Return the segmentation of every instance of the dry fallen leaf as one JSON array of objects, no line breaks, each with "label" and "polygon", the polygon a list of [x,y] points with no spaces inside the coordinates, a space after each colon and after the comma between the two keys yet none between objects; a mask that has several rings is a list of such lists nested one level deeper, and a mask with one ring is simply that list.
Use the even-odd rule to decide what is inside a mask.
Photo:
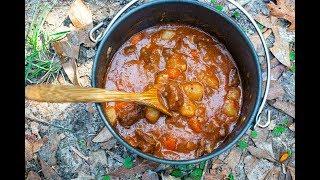
[{"label": "dry fallen leaf", "polygon": [[210,170],[204,174],[204,180],[210,180],[223,179],[227,179],[229,174],[232,170],[229,166],[219,159],[216,159],[216,160],[212,162],[212,166]]},{"label": "dry fallen leaf", "polygon": [[234,150],[233,148],[225,159],[224,162],[225,163],[226,163],[233,171],[238,163],[239,163],[242,153],[238,148],[234,148]]},{"label": "dry fallen leaf", "polygon": [[269,16],[265,16],[261,14],[259,14],[255,16],[254,19],[259,23],[267,28],[271,28],[275,23],[277,19],[278,18],[276,18],[272,16],[268,17]]},{"label": "dry fallen leaf", "polygon": [[274,41],[273,47],[270,48],[270,50],[275,57],[283,64],[288,67],[290,67],[291,66],[289,54],[290,52],[289,42],[286,42],[288,41],[282,39],[279,31],[279,27],[277,26],[273,26],[272,29],[273,33],[275,37],[275,43]]},{"label": "dry fallen leaf", "polygon": [[289,157],[289,156],[288,152],[284,152],[280,154],[279,162],[282,163],[288,159]]},{"label": "dry fallen leaf", "polygon": [[97,134],[92,141],[98,143],[107,141],[113,137],[112,135],[106,127],[105,127],[99,132],[98,136]]},{"label": "dry fallen leaf", "polygon": [[276,108],[281,110],[288,115],[294,118],[295,118],[295,105],[292,103],[284,101],[277,99],[276,98],[275,102],[268,101],[270,105]]},{"label": "dry fallen leaf", "polygon": [[290,30],[294,30],[295,28],[295,12],[293,8],[289,5],[287,4],[286,0],[276,0],[277,2],[277,4],[273,3],[275,2],[270,1],[267,5],[270,10],[271,15],[276,17],[281,18],[288,20],[291,24],[288,29]]},{"label": "dry fallen leaf", "polygon": [[33,171],[29,171],[28,175],[26,179],[27,180],[41,180],[40,176],[35,172]]},{"label": "dry fallen leaf", "polygon": [[275,81],[279,79],[279,78],[282,74],[283,72],[287,70],[287,69],[284,65],[280,64],[274,67],[270,70],[271,78],[271,80],[275,80]]},{"label": "dry fallen leaf", "polygon": [[287,168],[289,171],[292,178],[292,180],[295,180],[295,168],[293,167],[287,166]]},{"label": "dry fallen leaf", "polygon": [[86,27],[92,23],[92,14],[91,12],[86,6],[83,2],[82,0],[75,0],[71,5],[70,9],[68,14],[71,21],[73,25],[77,28],[81,29]]},{"label": "dry fallen leaf", "polygon": [[61,178],[53,168],[49,166],[46,162],[41,159],[40,158],[40,163],[42,170],[42,172],[44,176],[46,179],[50,179],[61,180]]},{"label": "dry fallen leaf", "polygon": [[27,161],[31,160],[33,158],[33,154],[39,151],[42,146],[43,146],[46,141],[47,143],[47,138],[43,138],[39,140],[31,140],[25,139],[25,157]]},{"label": "dry fallen leaf", "polygon": [[279,82],[280,81],[270,81],[270,87],[269,92],[267,98],[269,100],[280,98],[285,94],[285,92],[282,86]]},{"label": "dry fallen leaf", "polygon": [[274,167],[270,170],[269,171],[264,178],[264,180],[278,180],[280,175],[280,172],[279,167]]},{"label": "dry fallen leaf", "polygon": [[267,150],[258,148],[253,146],[249,146],[248,149],[249,153],[253,156],[259,159],[263,158],[268,160],[272,162],[276,162],[275,158],[270,154],[269,153]]}]

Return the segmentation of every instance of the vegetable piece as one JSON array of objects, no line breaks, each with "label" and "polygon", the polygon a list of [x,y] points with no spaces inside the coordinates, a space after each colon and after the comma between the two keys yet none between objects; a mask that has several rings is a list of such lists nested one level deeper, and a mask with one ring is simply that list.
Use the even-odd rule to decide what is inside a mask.
[{"label": "vegetable piece", "polygon": [[116,123],[117,117],[116,111],[114,107],[109,106],[107,107],[106,108],[106,113],[109,120],[113,127]]},{"label": "vegetable piece", "polygon": [[167,64],[166,63],[167,68],[175,68],[179,69],[183,72],[187,69],[187,65],[185,59],[185,57],[181,54],[176,53],[174,54],[168,59]]},{"label": "vegetable piece", "polygon": [[193,102],[189,100],[185,100],[179,111],[181,115],[188,117],[191,117],[195,115],[196,106]]},{"label": "vegetable piece", "polygon": [[117,114],[117,115],[119,122],[123,127],[128,128],[135,123],[140,119],[143,118],[144,114],[143,113],[144,107],[135,103],[123,102],[120,102],[116,103],[115,107]]},{"label": "vegetable piece", "polygon": [[149,107],[147,107],[146,110],[146,118],[148,122],[153,124],[156,123],[160,116],[160,112],[157,110],[153,108]]},{"label": "vegetable piece", "polygon": [[193,58],[194,59],[198,59],[199,58],[199,54],[198,51],[193,49],[192,51],[191,49],[191,55]]},{"label": "vegetable piece", "polygon": [[136,34],[133,36],[132,37],[130,41],[132,45],[136,45],[138,42],[142,40],[144,36],[143,35],[142,33],[138,33],[140,34]]},{"label": "vegetable piece", "polygon": [[171,150],[175,150],[177,145],[177,140],[171,136],[170,135],[166,137],[165,136],[164,144],[167,149]]},{"label": "vegetable piece", "polygon": [[228,100],[229,99],[232,100],[237,100],[235,101],[239,100],[240,96],[240,92],[239,88],[231,88],[228,92],[226,96]]},{"label": "vegetable piece", "polygon": [[204,87],[198,82],[190,82],[183,85],[183,87],[184,91],[188,97],[192,100],[201,100],[203,96],[204,92]]},{"label": "vegetable piece", "polygon": [[198,79],[203,83],[211,88],[216,89],[220,88],[219,87],[219,81],[218,77],[214,74],[210,74],[210,75],[205,72],[201,72],[198,76]]},{"label": "vegetable piece", "polygon": [[195,115],[198,116],[203,116],[204,117],[206,113],[206,109],[205,108],[200,106],[200,107],[197,108],[195,112]]},{"label": "vegetable piece", "polygon": [[169,78],[174,79],[175,79],[183,74],[181,72],[179,69],[175,68],[169,68],[167,69],[167,73],[169,77]]},{"label": "vegetable piece", "polygon": [[188,124],[189,126],[194,132],[199,133],[202,131],[202,127],[200,123],[199,118],[202,118],[200,117],[192,117],[188,119]]},{"label": "vegetable piece", "polygon": [[167,96],[166,97],[169,107],[170,110],[174,111],[178,111],[183,104],[184,100],[184,98],[182,92],[182,91],[178,85],[173,83],[170,83],[166,85],[165,90],[167,92]]},{"label": "vegetable piece", "polygon": [[235,101],[231,100],[226,100],[224,105],[223,106],[223,114],[224,112],[227,116],[232,117],[237,116],[238,113],[237,108],[237,103]]},{"label": "vegetable piece", "polygon": [[163,71],[159,73],[158,74],[155,79],[155,84],[166,84],[167,83],[169,79],[169,75],[164,71]]},{"label": "vegetable piece", "polygon": [[175,32],[170,30],[164,30],[161,35],[161,38],[165,40],[170,40],[175,34]]}]

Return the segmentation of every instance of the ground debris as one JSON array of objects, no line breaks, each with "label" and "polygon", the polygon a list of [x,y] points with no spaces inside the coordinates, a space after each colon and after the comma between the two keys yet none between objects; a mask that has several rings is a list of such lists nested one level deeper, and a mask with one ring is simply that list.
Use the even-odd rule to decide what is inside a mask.
[{"label": "ground debris", "polygon": [[41,178],[37,173],[33,171],[29,171],[28,175],[26,179],[27,180],[41,180]]},{"label": "ground debris", "polygon": [[48,179],[50,179],[61,180],[61,178],[53,168],[49,166],[46,162],[41,159],[40,158],[40,163],[42,170],[43,173],[45,178]]},{"label": "ground debris", "polygon": [[269,100],[278,99],[276,98],[281,98],[285,93],[285,92],[282,86],[279,82],[280,81],[270,81],[270,87],[269,92],[267,98]]},{"label": "ground debris", "polygon": [[113,137],[109,130],[105,127],[103,127],[103,129],[96,135],[92,141],[96,143],[104,142],[109,140]]},{"label": "ground debris", "polygon": [[280,176],[280,174],[281,172],[279,167],[274,167],[270,170],[269,171],[264,178],[264,180],[278,180]]},{"label": "ground debris", "polygon": [[229,174],[232,170],[229,166],[219,159],[217,159],[212,162],[212,166],[210,170],[204,174],[204,180],[224,179],[228,179],[227,178]]},{"label": "ground debris", "polygon": [[274,33],[275,41],[273,45],[270,49],[270,50],[275,57],[284,65],[288,67],[292,66],[291,65],[290,58],[289,53],[290,55],[290,49],[289,42],[283,39],[280,34],[279,26],[273,26],[272,29],[273,35]]},{"label": "ground debris", "polygon": [[249,155],[244,158],[244,162],[245,166],[244,167],[246,175],[249,180],[263,179],[264,175],[269,171],[272,169],[273,165],[272,163],[264,159],[260,159],[260,160],[254,157],[254,156]]},{"label": "ground debris", "polygon": [[274,107],[282,111],[286,114],[294,118],[295,118],[295,105],[292,103],[288,102],[278,99],[274,100],[276,101],[268,101],[269,104]]},{"label": "ground debris", "polygon": [[237,165],[237,163],[238,165],[242,154],[242,152],[237,148],[233,148],[235,149],[232,149],[227,157],[225,158],[224,163],[226,163],[233,171]]},{"label": "ground debris", "polygon": [[262,159],[266,159],[272,162],[276,162],[276,160],[273,156],[273,155],[269,153],[270,152],[264,149],[261,149],[253,146],[249,146],[248,149],[249,153],[253,156],[259,159],[264,158]]},{"label": "ground debris", "polygon": [[42,146],[43,146],[45,142],[46,143],[48,139],[47,138],[43,138],[38,140],[33,140],[29,139],[29,141],[26,137],[25,142],[25,155],[26,161],[31,161],[29,160],[33,159],[34,153],[38,152]]},{"label": "ground debris", "polygon": [[288,20],[291,24],[288,29],[291,30],[295,30],[295,12],[293,6],[295,5],[291,5],[287,3],[291,1],[285,0],[277,0],[275,5],[275,3],[274,2],[270,1],[267,5],[270,10],[271,15],[276,17],[281,18]]}]

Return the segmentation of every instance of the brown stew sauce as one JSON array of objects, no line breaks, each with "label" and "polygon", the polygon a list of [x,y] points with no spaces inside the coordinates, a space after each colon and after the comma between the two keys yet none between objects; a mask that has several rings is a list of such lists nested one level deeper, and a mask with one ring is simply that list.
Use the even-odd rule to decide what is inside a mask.
[{"label": "brown stew sauce", "polygon": [[242,101],[242,91],[240,77],[236,66],[231,56],[224,46],[213,37],[206,33],[196,28],[180,24],[165,24],[146,29],[134,35],[118,49],[109,65],[105,81],[105,89],[132,92],[141,92],[152,86],[157,87],[164,98],[173,116],[169,118],[154,109],[133,103],[121,102],[112,102],[106,103],[106,113],[109,120],[116,130],[130,145],[143,151],[161,158],[170,159],[191,159],[212,152],[232,131],[239,118]]}]

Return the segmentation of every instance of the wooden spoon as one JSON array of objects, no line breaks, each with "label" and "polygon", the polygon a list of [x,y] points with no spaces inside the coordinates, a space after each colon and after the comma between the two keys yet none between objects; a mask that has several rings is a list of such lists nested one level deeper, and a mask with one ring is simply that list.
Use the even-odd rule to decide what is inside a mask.
[{"label": "wooden spoon", "polygon": [[25,90],[26,98],[32,100],[43,102],[53,102],[57,103],[70,102],[100,102],[119,101],[134,102],[152,107],[162,112],[167,115],[171,116],[171,114],[165,106],[161,102],[161,98],[156,88],[151,88],[141,93],[133,93],[114,91],[109,91],[104,89],[98,88],[91,88],[75,86],[51,85],[42,85],[32,85],[26,86]]}]

